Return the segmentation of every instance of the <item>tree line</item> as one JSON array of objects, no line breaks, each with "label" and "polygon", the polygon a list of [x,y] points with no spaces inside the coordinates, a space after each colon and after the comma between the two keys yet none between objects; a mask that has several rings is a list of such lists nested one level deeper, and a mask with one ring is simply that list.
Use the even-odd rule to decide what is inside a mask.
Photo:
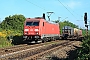
[{"label": "tree line", "polygon": [[[7,17],[5,17],[5,21],[4,19],[0,24],[0,28],[3,29],[5,29],[8,30],[6,29],[10,30],[14,30],[23,31],[23,28],[25,19],[26,19],[24,15],[15,15],[11,16],[11,15]],[[59,23],[60,27],[60,33],[62,30],[61,31],[62,27],[68,25],[66,26],[70,26],[74,28],[78,28],[78,26],[68,21],[60,22],[59,20],[55,20],[52,22]]]}]

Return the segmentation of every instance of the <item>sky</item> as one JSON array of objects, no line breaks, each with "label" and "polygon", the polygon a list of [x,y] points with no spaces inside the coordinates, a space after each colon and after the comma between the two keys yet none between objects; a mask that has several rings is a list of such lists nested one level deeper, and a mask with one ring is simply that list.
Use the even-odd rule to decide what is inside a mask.
[{"label": "sky", "polygon": [[50,17],[51,21],[59,19],[57,18],[60,17],[60,21],[68,20],[68,21],[72,22],[72,23],[77,25],[82,28],[85,28],[84,20],[83,16],[84,18],[84,13],[87,12],[88,18],[87,18],[89,22],[90,20],[90,16],[89,18],[90,14],[90,11],[89,13],[90,9],[90,1],[88,0],[0,0],[0,21],[2,21],[6,18],[4,17],[8,17],[10,14],[11,16],[17,14],[21,14],[25,16],[27,18],[41,17],[44,12],[46,15],[46,20],[48,20],[47,15],[48,15],[47,12],[55,12],[53,13],[52,13]]}]

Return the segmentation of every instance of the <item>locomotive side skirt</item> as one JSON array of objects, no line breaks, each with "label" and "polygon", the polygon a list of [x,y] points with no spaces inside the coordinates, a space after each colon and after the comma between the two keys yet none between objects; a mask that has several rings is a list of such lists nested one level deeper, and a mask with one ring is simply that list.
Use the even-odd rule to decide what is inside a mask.
[{"label": "locomotive side skirt", "polygon": [[55,39],[59,39],[60,37],[60,35],[58,34],[42,34],[41,39],[45,38],[54,37]]}]

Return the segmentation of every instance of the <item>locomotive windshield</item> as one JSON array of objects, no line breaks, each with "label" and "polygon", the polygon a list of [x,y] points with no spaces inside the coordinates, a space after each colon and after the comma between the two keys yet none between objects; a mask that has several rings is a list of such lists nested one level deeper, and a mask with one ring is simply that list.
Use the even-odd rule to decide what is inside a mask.
[{"label": "locomotive windshield", "polygon": [[26,26],[39,26],[39,22],[26,22]]}]

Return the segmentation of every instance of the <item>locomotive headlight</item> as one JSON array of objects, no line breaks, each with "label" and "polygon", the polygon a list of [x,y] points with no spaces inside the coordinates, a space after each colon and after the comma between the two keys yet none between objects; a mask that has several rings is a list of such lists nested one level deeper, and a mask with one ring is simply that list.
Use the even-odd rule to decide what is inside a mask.
[{"label": "locomotive headlight", "polygon": [[35,34],[40,34],[38,32]]},{"label": "locomotive headlight", "polygon": [[40,31],[37,29],[35,29],[35,31]]},{"label": "locomotive headlight", "polygon": [[29,29],[25,29],[24,31],[29,31]]}]

